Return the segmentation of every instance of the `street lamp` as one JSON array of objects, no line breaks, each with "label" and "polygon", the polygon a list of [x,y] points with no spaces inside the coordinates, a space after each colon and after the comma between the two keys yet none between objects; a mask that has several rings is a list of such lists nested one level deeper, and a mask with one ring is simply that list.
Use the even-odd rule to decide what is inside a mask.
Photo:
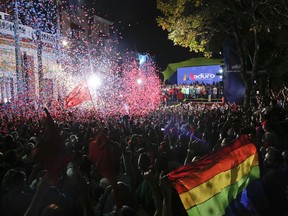
[{"label": "street lamp", "polygon": [[68,41],[65,39],[62,40],[62,44],[65,48],[68,44]]},{"label": "street lamp", "polygon": [[137,81],[137,84],[141,85],[143,83],[142,79],[138,78],[140,79],[137,79],[136,83]]},{"label": "street lamp", "polygon": [[98,88],[101,84],[101,79],[97,76],[93,75],[95,76],[93,76],[89,78],[87,84],[88,82],[88,86],[94,89]]}]

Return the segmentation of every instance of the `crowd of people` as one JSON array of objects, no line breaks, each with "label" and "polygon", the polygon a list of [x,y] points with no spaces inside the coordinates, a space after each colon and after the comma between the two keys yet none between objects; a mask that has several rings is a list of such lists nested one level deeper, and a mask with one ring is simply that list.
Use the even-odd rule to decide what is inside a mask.
[{"label": "crowd of people", "polygon": [[215,101],[221,99],[224,94],[223,90],[223,86],[219,83],[211,83],[213,84],[205,83],[200,83],[196,82],[193,84],[165,85],[162,90],[162,94],[163,96],[162,100],[163,102],[176,101],[181,102],[185,99],[196,100],[200,100],[209,101],[207,102]]},{"label": "crowd of people", "polygon": [[[288,90],[284,87],[277,93],[273,93],[270,98],[257,97],[257,102],[248,109],[232,103],[207,105],[190,103],[181,103],[175,106],[161,106],[147,116],[116,116],[104,118],[98,118],[94,112],[75,110],[71,111],[56,109],[50,113],[65,145],[65,152],[71,156],[71,161],[55,176],[45,169],[45,164],[38,162],[33,156],[33,151],[43,138],[46,116],[45,112],[41,109],[28,112],[21,107],[12,108],[5,105],[1,105],[0,120],[0,163],[1,197],[0,216],[22,216],[73,215],[77,216],[118,215],[175,215],[179,216],[187,214],[176,192],[169,184],[165,176],[169,172],[186,164],[190,164],[213,151],[221,151],[221,148],[230,144],[242,134],[247,134],[258,149],[261,178],[261,186],[253,195],[248,209],[239,203],[238,212],[229,215],[288,215],[288,202],[286,194],[288,183],[288,139],[287,108]],[[105,158],[105,161],[111,161],[115,171],[116,185],[98,169],[100,165],[91,160],[89,145],[101,134],[105,139],[104,145],[109,145],[114,153],[111,158]],[[213,98],[214,87],[210,86]],[[168,86],[167,91],[176,87]],[[173,92],[170,99],[175,100]],[[201,96],[195,92],[195,97]]]}]

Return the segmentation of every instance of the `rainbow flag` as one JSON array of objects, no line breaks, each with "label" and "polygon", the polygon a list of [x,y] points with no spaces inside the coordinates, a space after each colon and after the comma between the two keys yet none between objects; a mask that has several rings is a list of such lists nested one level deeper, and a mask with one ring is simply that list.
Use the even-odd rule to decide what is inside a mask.
[{"label": "rainbow flag", "polygon": [[214,215],[224,215],[227,207],[253,180],[260,178],[260,174],[258,162],[258,157],[256,148],[253,143],[250,142],[247,135],[243,135],[228,146],[222,148],[217,151],[207,155],[200,160],[179,168],[169,173],[167,177],[177,191],[184,206],[189,216],[195,216],[200,215],[205,216]]}]

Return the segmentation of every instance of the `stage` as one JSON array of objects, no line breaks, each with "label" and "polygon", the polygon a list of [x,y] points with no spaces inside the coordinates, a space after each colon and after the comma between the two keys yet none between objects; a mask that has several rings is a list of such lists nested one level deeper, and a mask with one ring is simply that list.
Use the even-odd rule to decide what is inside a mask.
[{"label": "stage", "polygon": [[213,99],[210,100],[212,101],[208,101],[208,99],[197,99],[187,98],[189,99],[185,99],[181,102],[182,101],[168,101],[168,106],[177,105],[181,103],[185,103],[200,104],[204,104],[210,106],[208,105],[212,105],[216,103],[217,104],[221,104],[223,103],[221,98]]}]

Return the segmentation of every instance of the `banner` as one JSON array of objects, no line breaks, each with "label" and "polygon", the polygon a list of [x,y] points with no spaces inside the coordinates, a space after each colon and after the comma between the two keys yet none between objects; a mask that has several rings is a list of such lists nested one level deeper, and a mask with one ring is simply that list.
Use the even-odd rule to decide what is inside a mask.
[{"label": "banner", "polygon": [[222,81],[222,76],[218,75],[219,73],[222,69],[219,65],[212,65],[210,66],[200,66],[190,67],[178,68],[177,71],[177,84],[195,84],[197,81],[200,85],[201,83],[208,84],[215,84],[221,81]]},{"label": "banner", "polygon": [[237,50],[236,41],[231,39],[227,39],[224,43],[224,62],[225,66],[224,77],[223,82],[224,80],[224,97],[226,102],[234,102],[237,104],[239,104],[243,102],[245,96],[245,92],[246,86],[244,81],[241,75],[241,65],[239,56]]}]

